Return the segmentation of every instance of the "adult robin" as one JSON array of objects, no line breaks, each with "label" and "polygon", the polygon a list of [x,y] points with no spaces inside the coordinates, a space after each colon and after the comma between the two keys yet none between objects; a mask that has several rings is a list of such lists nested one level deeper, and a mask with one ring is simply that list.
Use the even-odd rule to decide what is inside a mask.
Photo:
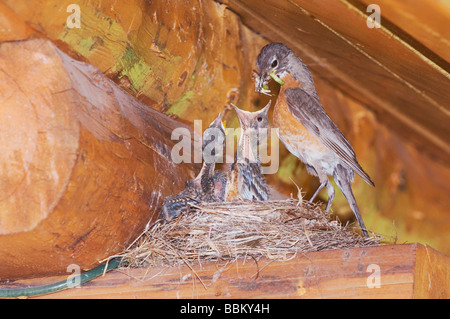
[{"label": "adult robin", "polygon": [[269,122],[267,116],[270,106],[270,102],[262,109],[255,112],[250,112],[244,111],[233,105],[239,119],[241,127],[241,131],[234,162],[229,169],[225,200],[230,201],[238,199],[257,200],[267,200],[269,196],[269,189],[263,174],[260,160],[257,150],[259,145],[266,139],[269,126]]},{"label": "adult robin", "polygon": [[287,46],[281,43],[270,43],[262,48],[257,58],[257,66],[259,70],[259,75],[255,87],[258,92],[267,93],[267,82],[272,78],[281,85],[280,90],[273,113],[273,125],[279,129],[278,134],[280,139],[289,151],[304,163],[309,173],[319,178],[320,185],[309,201],[312,202],[322,188],[326,187],[329,198],[326,207],[327,212],[335,195],[334,189],[329,179],[331,175],[347,200],[360,226],[364,236],[368,237],[368,234],[352,191],[351,185],[355,172],[363,178],[369,185],[374,186],[373,182],[357,161],[355,153],[350,143],[324,110],[315,89],[314,83],[311,73],[301,59],[294,54]]},{"label": "adult robin", "polygon": [[163,218],[167,220],[176,217],[188,209],[189,205],[194,205],[203,202],[208,202],[223,201],[225,196],[226,180],[226,175],[219,171],[214,171],[217,157],[220,153],[223,153],[223,149],[225,138],[225,129],[222,122],[224,112],[221,112],[205,131],[203,135],[202,151],[203,157],[203,164],[201,169],[197,176],[192,180],[185,181],[185,189],[181,192],[173,196],[167,197],[164,201],[161,213]]}]

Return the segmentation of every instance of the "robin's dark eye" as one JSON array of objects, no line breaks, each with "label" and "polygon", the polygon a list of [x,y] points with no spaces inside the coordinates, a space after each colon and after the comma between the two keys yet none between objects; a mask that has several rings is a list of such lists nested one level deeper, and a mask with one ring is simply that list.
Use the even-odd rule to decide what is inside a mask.
[{"label": "robin's dark eye", "polygon": [[278,63],[278,62],[276,59],[272,62],[271,67],[273,68],[277,67]]},{"label": "robin's dark eye", "polygon": [[262,117],[258,117],[257,120],[259,122],[263,121],[262,120]]}]

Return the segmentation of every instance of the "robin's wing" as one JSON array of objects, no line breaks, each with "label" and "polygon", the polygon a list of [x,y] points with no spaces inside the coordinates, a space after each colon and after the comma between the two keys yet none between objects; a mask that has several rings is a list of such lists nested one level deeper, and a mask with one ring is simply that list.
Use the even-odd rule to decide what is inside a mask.
[{"label": "robin's wing", "polygon": [[309,94],[300,88],[290,88],[285,90],[285,95],[288,108],[292,115],[298,120],[326,146],[333,151],[347,164],[365,180],[369,184],[374,186],[374,184],[358,163],[352,147],[346,138],[324,110],[318,98]]}]

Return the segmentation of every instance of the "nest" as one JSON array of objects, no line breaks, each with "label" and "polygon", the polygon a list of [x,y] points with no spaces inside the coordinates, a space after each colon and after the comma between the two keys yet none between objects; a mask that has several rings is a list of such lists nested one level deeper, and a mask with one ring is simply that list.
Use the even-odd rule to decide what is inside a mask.
[{"label": "nest", "polygon": [[344,248],[374,246],[380,245],[381,236],[373,234],[370,238],[365,238],[358,234],[350,227],[341,224],[337,221],[330,220],[329,216],[316,206],[290,199],[286,200],[252,202],[246,201],[219,203],[206,203],[196,206],[191,206],[189,211],[168,222],[158,221],[138,238],[130,249],[121,254],[124,263],[129,267],[168,266],[192,262],[233,260],[250,257],[255,258],[266,257],[270,259],[286,260],[294,257],[299,254],[315,251]]}]

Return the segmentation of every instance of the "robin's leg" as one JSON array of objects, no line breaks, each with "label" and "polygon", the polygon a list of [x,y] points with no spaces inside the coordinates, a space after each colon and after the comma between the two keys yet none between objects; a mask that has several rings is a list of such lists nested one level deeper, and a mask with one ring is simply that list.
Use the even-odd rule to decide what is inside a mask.
[{"label": "robin's leg", "polygon": [[325,211],[328,212],[331,206],[331,204],[333,200],[335,195],[335,191],[333,186],[327,177],[326,185],[328,196],[329,197],[328,200]]},{"label": "robin's leg", "polygon": [[311,203],[312,203],[315,198],[318,194],[323,188],[327,183],[327,181],[323,182],[319,185],[319,186],[315,192],[311,197],[308,202]]},{"label": "robin's leg", "polygon": [[[315,198],[318,194],[325,186],[328,179],[323,176],[322,179],[320,179],[321,182],[319,186],[311,197],[308,202],[311,203],[312,203]],[[309,173],[314,176],[319,176],[319,175],[316,170],[312,165],[306,164],[306,168],[308,172]]]},{"label": "robin's leg", "polygon": [[[328,196],[328,200],[325,211],[328,212],[331,206],[331,204],[334,198],[335,194],[334,188],[329,180],[327,175],[322,169],[318,169],[316,168],[315,170],[318,174],[319,179],[321,184],[318,190],[319,190],[325,186],[326,186]],[[318,194],[314,194],[313,197],[316,195]],[[317,190],[316,193],[318,192]]]}]

